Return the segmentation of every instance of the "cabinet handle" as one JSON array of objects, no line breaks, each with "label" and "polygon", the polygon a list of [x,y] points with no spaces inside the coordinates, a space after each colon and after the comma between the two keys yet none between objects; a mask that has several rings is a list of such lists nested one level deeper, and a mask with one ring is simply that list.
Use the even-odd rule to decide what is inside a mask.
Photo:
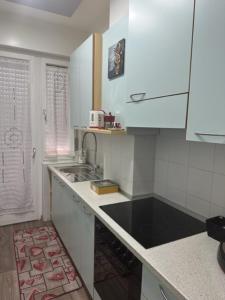
[{"label": "cabinet handle", "polygon": [[159,285],[159,288],[162,296],[164,300],[168,300],[168,298],[167,298],[163,288],[161,288],[163,287]]},{"label": "cabinet handle", "polygon": [[195,132],[195,135],[210,136],[216,136],[225,137],[225,134],[221,134],[211,133],[207,133]]},{"label": "cabinet handle", "polygon": [[[130,96],[130,100],[131,98],[132,102],[138,102],[146,100],[150,100],[148,99],[143,98],[145,97],[146,93],[137,93],[135,94],[131,94]],[[139,96],[142,97],[138,99],[135,97]]]},{"label": "cabinet handle", "polygon": [[[185,92],[183,93],[177,93],[165,95],[152,97],[146,98],[145,97],[146,93],[142,93],[132,94],[130,96],[131,101],[127,101],[126,103],[136,103],[149,100],[153,100],[166,98],[181,95],[188,95],[189,93],[190,92]],[[137,96],[141,96],[141,98],[137,99]]]}]

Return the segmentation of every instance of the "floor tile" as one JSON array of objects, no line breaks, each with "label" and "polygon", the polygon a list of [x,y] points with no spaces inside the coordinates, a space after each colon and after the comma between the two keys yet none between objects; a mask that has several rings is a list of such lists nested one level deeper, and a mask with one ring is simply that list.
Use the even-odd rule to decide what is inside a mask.
[{"label": "floor tile", "polygon": [[1,251],[0,258],[0,273],[16,270],[15,256],[13,242],[13,237],[12,239],[13,234],[13,230],[11,226],[4,226],[0,227],[0,247]]},{"label": "floor tile", "polygon": [[9,272],[1,273],[0,276],[0,299],[3,300],[20,300],[18,283],[17,276],[17,272],[15,271],[11,271]]}]

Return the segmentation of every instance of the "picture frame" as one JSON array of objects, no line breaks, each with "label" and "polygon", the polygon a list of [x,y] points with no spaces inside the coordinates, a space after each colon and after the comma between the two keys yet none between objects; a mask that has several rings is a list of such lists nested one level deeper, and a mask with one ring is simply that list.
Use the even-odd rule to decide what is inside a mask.
[{"label": "picture frame", "polygon": [[108,50],[108,79],[114,79],[123,75],[124,74],[125,54],[125,39],[122,39],[115,44],[111,46]]}]

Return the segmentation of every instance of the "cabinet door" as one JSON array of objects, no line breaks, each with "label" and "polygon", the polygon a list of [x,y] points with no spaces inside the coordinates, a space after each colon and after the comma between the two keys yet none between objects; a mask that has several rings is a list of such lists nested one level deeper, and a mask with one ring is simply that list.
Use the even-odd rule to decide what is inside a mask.
[{"label": "cabinet door", "polygon": [[80,57],[79,55],[80,63],[80,100],[79,98],[80,108],[81,112],[80,127],[88,127],[89,125],[89,113],[91,109],[92,111],[93,101],[93,36],[90,36],[80,47]]},{"label": "cabinet door", "polygon": [[93,293],[94,271],[94,215],[85,207],[87,206],[83,206],[82,215],[82,231],[80,237],[81,235],[81,251],[82,255],[81,266],[81,273],[82,277],[91,296],[93,297]]},{"label": "cabinet door", "polygon": [[52,177],[52,219],[55,226],[60,236],[62,236],[63,230],[63,205],[61,200],[62,196],[62,187],[61,183],[58,178],[54,175]]},{"label": "cabinet door", "polygon": [[173,292],[161,284],[159,280],[144,266],[143,265],[142,282],[142,293],[141,300],[166,300],[164,299],[170,300],[174,300],[179,299],[175,296]]},{"label": "cabinet door", "polygon": [[185,128],[186,123],[187,101],[189,86],[190,65],[191,57],[192,31],[194,4],[194,0],[177,0],[173,1],[163,0],[146,0],[142,1],[134,0],[130,0],[130,7],[127,55],[127,66],[126,70],[127,78],[127,87],[128,93],[124,105],[124,118],[126,127],[146,127],[169,128]]},{"label": "cabinet door", "polygon": [[61,197],[61,203],[62,201],[61,208],[61,215],[62,221],[61,230],[61,234],[60,236],[64,244],[68,251],[69,251],[70,244],[71,238],[70,230],[71,226],[70,222],[70,218],[69,218],[72,206],[72,196],[73,194],[71,190],[64,184],[63,183],[63,187]]},{"label": "cabinet door", "polygon": [[89,111],[92,110],[93,100],[93,36],[90,36],[83,44],[74,51],[70,58],[70,78],[71,94],[71,123],[72,127],[88,127],[89,123]]},{"label": "cabinet door", "polygon": [[72,191],[62,182],[55,176],[53,174],[52,181],[52,219],[55,226],[66,248],[68,248],[70,243],[70,233],[69,235],[70,224],[68,220],[68,218],[70,211],[72,199]]},{"label": "cabinet door", "polygon": [[140,93],[146,93],[145,97],[150,98],[180,93],[188,92],[191,50],[192,32],[194,0],[175,0],[171,1],[165,0],[130,0],[129,32],[128,35],[128,63],[127,67],[128,77],[128,98],[131,94]]},{"label": "cabinet door", "polygon": [[225,0],[212,1],[208,0],[196,0],[196,6],[194,32],[192,65],[191,78],[189,109],[187,129],[187,139],[189,140],[219,143],[225,143],[225,119],[224,115],[225,109],[225,40]]},{"label": "cabinet door", "polygon": [[69,219],[70,223],[70,235],[71,239],[70,244],[70,254],[80,274],[81,274],[81,257],[82,253],[81,246],[82,231],[81,220],[82,219],[81,212],[80,204],[81,200],[78,195],[74,193],[73,200],[73,205],[72,205]]},{"label": "cabinet door", "polygon": [[74,51],[70,58],[70,100],[71,98],[70,105],[70,109],[71,115],[70,120],[71,118],[71,126],[72,128],[77,127],[79,127],[80,123],[81,116],[80,105],[80,62],[79,64],[80,58],[80,52],[79,47],[78,49]]}]

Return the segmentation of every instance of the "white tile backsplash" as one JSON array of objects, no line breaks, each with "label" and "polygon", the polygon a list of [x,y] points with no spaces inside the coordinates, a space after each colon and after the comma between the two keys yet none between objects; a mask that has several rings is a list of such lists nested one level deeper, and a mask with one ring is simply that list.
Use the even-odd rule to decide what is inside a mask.
[{"label": "white tile backsplash", "polygon": [[210,201],[211,197],[212,186],[212,182],[213,174],[210,172],[194,168],[189,168],[188,172],[187,185],[187,193],[190,195],[203,199],[201,200]]},{"label": "white tile backsplash", "polygon": [[207,217],[209,217],[210,213],[210,202],[206,201],[203,200],[199,198],[188,194],[187,197],[186,203],[187,205],[186,207],[190,210],[200,215]]},{"label": "white tile backsplash", "polygon": [[167,148],[168,154],[168,159],[170,162],[179,164],[186,165],[188,164],[189,146],[189,142],[185,142],[179,137],[180,138],[175,137],[177,138],[170,139],[170,141],[168,149]]},{"label": "white tile backsplash", "polygon": [[223,207],[217,206],[219,205],[211,204],[210,214],[211,218],[212,216],[216,216],[220,215],[225,216],[225,208]]},{"label": "white tile backsplash", "polygon": [[174,163],[169,162],[168,165],[168,187],[174,188],[178,189],[182,191],[186,191],[186,184],[187,172],[187,168],[185,165]]},{"label": "white tile backsplash", "polygon": [[217,174],[218,173],[225,175],[225,145],[221,145],[217,144],[216,146],[215,144],[215,151],[214,166],[214,170]]},{"label": "white tile backsplash", "polygon": [[161,130],[160,135],[157,136],[156,147],[156,154],[154,180],[154,193],[177,203],[197,213],[206,217],[221,214],[225,215],[225,145],[219,145],[207,143],[187,142],[185,139],[185,130]]},{"label": "white tile backsplash", "polygon": [[213,203],[220,206],[225,208],[225,176],[220,174],[214,174],[213,177],[212,197],[212,203]]},{"label": "white tile backsplash", "polygon": [[196,168],[203,169],[201,170],[211,171],[213,170],[214,160],[214,155],[215,145],[210,143],[203,143],[197,142],[194,142],[190,143],[190,166]]},{"label": "white tile backsplash", "polygon": [[175,203],[180,205],[181,206],[186,207],[186,192],[182,190],[180,190],[177,188],[168,186],[167,191],[166,198],[171,199],[173,199],[173,203],[174,201]]},{"label": "white tile backsplash", "polygon": [[[157,194],[193,211],[206,217],[221,214],[225,215],[225,145],[219,145],[207,143],[187,142],[185,139],[185,130],[163,129],[158,136],[135,135],[119,136],[98,136],[98,155],[97,160],[99,165],[104,165],[104,177],[117,181],[120,185],[122,190],[128,194],[136,197],[153,193]],[[92,136],[90,136],[87,142],[90,147],[90,157],[92,161],[94,152]]]}]

